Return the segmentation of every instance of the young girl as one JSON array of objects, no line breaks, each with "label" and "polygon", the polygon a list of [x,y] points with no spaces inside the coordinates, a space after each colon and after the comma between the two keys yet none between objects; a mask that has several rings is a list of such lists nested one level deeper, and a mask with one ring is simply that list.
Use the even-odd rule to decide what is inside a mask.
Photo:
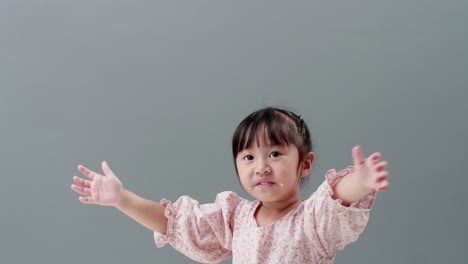
[{"label": "young girl", "polygon": [[387,162],[381,160],[381,153],[374,153],[366,159],[358,145],[352,151],[354,165],[338,172],[332,169],[326,173],[325,180],[311,196],[305,200],[301,199],[300,186],[311,170],[315,155],[312,151],[309,129],[301,117],[283,109],[269,107],[253,112],[239,124],[233,136],[232,147],[235,168],[243,188],[257,200],[251,202],[232,192],[223,192],[218,194],[214,203],[201,205],[190,197],[183,196],[173,203],[164,199],[159,203],[144,199],[125,189],[106,163],[102,163],[103,176],[80,165],[77,169],[89,179],[73,176],[74,183],[71,187],[75,192],[84,195],[78,199],[83,203],[113,206],[154,232],[155,244],[159,247],[169,244],[193,260],[206,263],[218,263],[232,256],[234,263],[333,263],[336,251],[355,241],[366,226],[376,193],[388,189]]}]

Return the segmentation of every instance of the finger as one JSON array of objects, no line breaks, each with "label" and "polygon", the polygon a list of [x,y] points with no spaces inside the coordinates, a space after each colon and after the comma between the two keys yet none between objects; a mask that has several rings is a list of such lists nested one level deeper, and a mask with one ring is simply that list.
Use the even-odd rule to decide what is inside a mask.
[{"label": "finger", "polygon": [[79,165],[78,168],[78,170],[84,174],[84,175],[90,179],[93,179],[98,173],[95,172],[81,165]]},{"label": "finger", "polygon": [[77,176],[74,176],[73,179],[74,182],[81,186],[86,187],[90,187],[91,182],[89,180],[85,180]]},{"label": "finger", "polygon": [[376,178],[375,182],[377,183],[381,183],[388,178],[389,174],[388,172],[382,172],[382,174],[381,172],[377,178]]},{"label": "finger", "polygon": [[377,190],[378,191],[385,191],[387,190],[389,186],[389,182],[386,180],[382,182],[379,186]]},{"label": "finger", "polygon": [[94,202],[92,198],[90,197],[79,197],[80,202],[87,204],[93,204]]},{"label": "finger", "polygon": [[71,188],[72,190],[80,194],[85,195],[91,195],[91,193],[90,188],[88,188],[80,186],[73,184],[72,183]]},{"label": "finger", "polygon": [[376,164],[375,168],[376,172],[381,172],[385,170],[387,168],[388,164],[386,161],[381,161],[383,162],[378,162],[380,163]]},{"label": "finger", "polygon": [[377,152],[373,153],[373,154],[369,156],[369,160],[373,163],[371,164],[375,164],[378,163],[381,158],[382,154],[378,152]]},{"label": "finger", "polygon": [[365,163],[365,159],[361,148],[358,144],[358,146],[355,146],[352,151],[354,163],[355,166],[364,164]]},{"label": "finger", "polygon": [[104,162],[103,160],[102,165],[102,169],[105,175],[111,177],[116,177],[114,173],[112,171],[105,160]]}]

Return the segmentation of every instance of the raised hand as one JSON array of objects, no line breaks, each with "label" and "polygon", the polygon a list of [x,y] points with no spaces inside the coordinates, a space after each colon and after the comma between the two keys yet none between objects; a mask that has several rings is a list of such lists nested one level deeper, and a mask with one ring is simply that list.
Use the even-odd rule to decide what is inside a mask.
[{"label": "raised hand", "polygon": [[105,160],[102,164],[102,168],[104,175],[99,174],[81,165],[78,166],[78,170],[89,179],[89,180],[74,176],[72,180],[76,183],[71,185],[72,190],[82,195],[79,199],[82,203],[89,204],[96,204],[106,206],[117,206],[120,200],[123,191],[123,187],[120,181],[111,170]]},{"label": "raised hand", "polygon": [[381,192],[387,190],[389,185],[388,178],[390,173],[386,170],[388,165],[386,161],[381,161],[381,153],[376,152],[372,154],[367,158],[364,157],[362,150],[360,146],[353,147],[352,153],[354,162],[355,171],[364,187]]}]

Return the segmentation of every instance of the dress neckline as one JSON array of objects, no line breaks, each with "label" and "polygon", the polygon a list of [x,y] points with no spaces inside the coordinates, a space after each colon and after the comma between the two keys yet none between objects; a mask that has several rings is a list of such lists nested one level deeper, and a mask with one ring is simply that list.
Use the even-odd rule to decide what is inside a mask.
[{"label": "dress neckline", "polygon": [[304,201],[303,199],[300,204],[295,208],[290,211],[283,216],[269,224],[265,226],[259,226],[256,220],[255,215],[255,214],[262,202],[258,200],[257,200],[253,202],[251,212],[249,213],[251,222],[252,222],[253,227],[257,228],[258,229],[265,229],[270,228],[276,225],[276,223],[277,223],[286,219],[297,212],[299,208],[303,207]]}]

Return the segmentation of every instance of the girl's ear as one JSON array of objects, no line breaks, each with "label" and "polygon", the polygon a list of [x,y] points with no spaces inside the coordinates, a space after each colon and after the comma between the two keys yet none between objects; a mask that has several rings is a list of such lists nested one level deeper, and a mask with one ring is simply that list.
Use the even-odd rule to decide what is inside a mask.
[{"label": "girl's ear", "polygon": [[313,163],[315,158],[315,154],[313,152],[309,152],[306,156],[305,160],[303,162],[302,166],[301,177],[306,177],[309,175],[312,168]]}]

